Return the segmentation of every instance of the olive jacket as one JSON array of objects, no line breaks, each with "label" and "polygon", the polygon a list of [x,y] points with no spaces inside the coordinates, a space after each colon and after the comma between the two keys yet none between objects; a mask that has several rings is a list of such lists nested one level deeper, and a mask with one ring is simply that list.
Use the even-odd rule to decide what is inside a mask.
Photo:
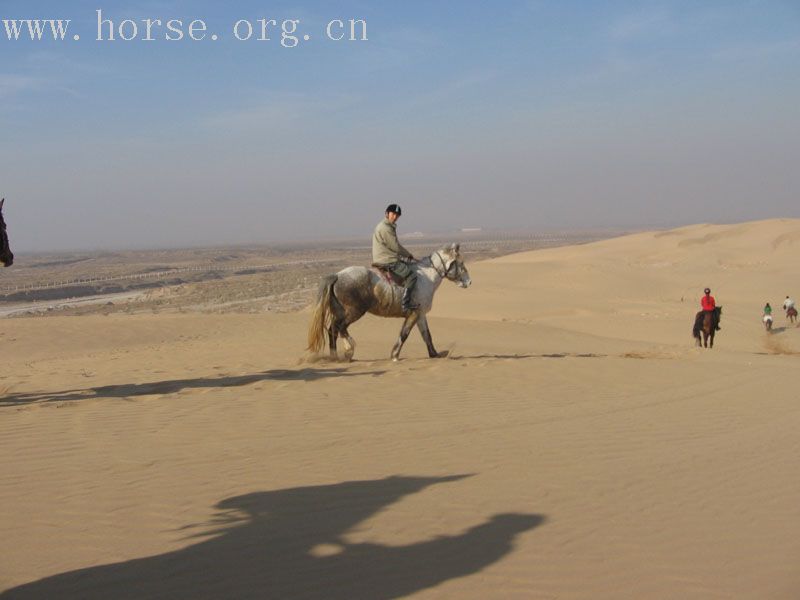
[{"label": "olive jacket", "polygon": [[412,254],[407,249],[402,246],[398,240],[396,232],[396,224],[392,223],[387,219],[383,219],[376,227],[373,236],[372,253],[373,263],[384,266],[392,265],[402,258],[411,258]]}]

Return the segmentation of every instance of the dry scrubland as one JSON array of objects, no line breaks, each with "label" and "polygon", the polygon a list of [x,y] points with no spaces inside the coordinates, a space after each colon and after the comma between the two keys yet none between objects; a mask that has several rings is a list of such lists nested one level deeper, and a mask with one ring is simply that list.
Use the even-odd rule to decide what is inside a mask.
[{"label": "dry scrubland", "polygon": [[[795,599],[800,597],[800,409],[796,379],[800,331],[777,314],[775,334],[766,335],[759,319],[764,301],[779,307],[785,294],[799,294],[800,220],[778,220],[725,226],[704,225],[468,262],[474,285],[466,291],[444,283],[430,319],[434,341],[450,358],[430,361],[418,333],[413,333],[398,364],[386,360],[400,322],[366,318],[350,329],[359,344],[353,364],[302,361],[308,311],[218,314],[171,307],[73,317],[1,319],[3,371],[0,377],[0,591],[0,598],[534,598]],[[715,350],[696,349],[689,334],[702,288],[708,284],[725,310]],[[240,276],[183,285],[218,285],[201,304],[210,304]]]},{"label": "dry scrubland", "polygon": [[[4,271],[0,284],[0,316],[15,317],[155,312],[258,313],[267,311],[286,312],[299,310],[311,303],[321,277],[351,264],[369,264],[371,247],[364,244],[364,239],[313,244],[298,243],[285,245],[138,251],[63,253],[56,255],[22,255],[17,257],[14,268]],[[453,241],[461,242],[466,260],[475,261],[521,251],[593,241],[620,233],[608,231],[536,233],[478,233],[405,239],[404,243],[421,256],[427,255],[440,246]]]}]

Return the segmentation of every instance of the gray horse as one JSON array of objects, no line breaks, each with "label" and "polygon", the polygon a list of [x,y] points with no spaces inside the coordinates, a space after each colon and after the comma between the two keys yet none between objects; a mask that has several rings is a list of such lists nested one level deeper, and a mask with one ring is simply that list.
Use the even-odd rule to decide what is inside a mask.
[{"label": "gray horse", "polygon": [[358,266],[349,267],[324,279],[320,286],[318,297],[308,334],[308,351],[318,353],[324,345],[324,338],[327,330],[331,356],[337,358],[336,339],[341,336],[345,344],[345,359],[351,360],[355,350],[355,343],[348,331],[348,327],[368,312],[378,316],[405,318],[399,337],[391,352],[391,358],[397,361],[403,345],[416,323],[424,340],[431,358],[441,356],[434,348],[427,322],[426,315],[432,308],[433,296],[443,280],[448,279],[465,289],[472,283],[460,254],[459,244],[454,243],[441,249],[411,266],[418,273],[413,299],[420,307],[408,314],[402,312],[401,303],[403,288],[388,281],[385,276],[374,269]]}]

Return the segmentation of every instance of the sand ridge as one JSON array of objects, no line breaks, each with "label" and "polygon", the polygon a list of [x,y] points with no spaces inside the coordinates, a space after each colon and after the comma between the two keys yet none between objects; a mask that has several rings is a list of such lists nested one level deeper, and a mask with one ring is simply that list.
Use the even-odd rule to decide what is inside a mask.
[{"label": "sand ridge", "polygon": [[[563,248],[519,254],[468,265],[474,284],[466,291],[444,283],[429,321],[435,343],[449,358],[430,361],[417,332],[412,333],[399,364],[386,360],[400,322],[367,317],[351,328],[358,344],[354,363],[303,362],[307,312],[272,315],[146,314],[3,320],[0,326],[4,368],[0,377],[0,503],[0,598],[177,598],[797,598],[800,588],[799,445],[800,412],[794,378],[800,334],[776,309],[776,333],[765,334],[759,316],[765,300],[778,308],[798,274],[793,257],[800,221],[775,220],[727,226],[702,225]],[[689,332],[703,286],[711,286],[725,311],[715,350],[696,349]]]}]

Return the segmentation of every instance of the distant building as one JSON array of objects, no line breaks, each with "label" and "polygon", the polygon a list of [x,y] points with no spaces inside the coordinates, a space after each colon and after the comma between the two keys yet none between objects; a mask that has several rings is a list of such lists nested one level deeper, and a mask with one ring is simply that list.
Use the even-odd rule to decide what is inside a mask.
[{"label": "distant building", "polygon": [[411,239],[423,238],[425,234],[422,232],[416,231],[418,232],[414,232],[403,234],[398,237],[405,238],[413,238]]},{"label": "distant building", "polygon": [[474,233],[481,232],[483,228],[479,227],[471,227],[469,228],[462,228],[461,227],[460,232],[465,233]]}]

